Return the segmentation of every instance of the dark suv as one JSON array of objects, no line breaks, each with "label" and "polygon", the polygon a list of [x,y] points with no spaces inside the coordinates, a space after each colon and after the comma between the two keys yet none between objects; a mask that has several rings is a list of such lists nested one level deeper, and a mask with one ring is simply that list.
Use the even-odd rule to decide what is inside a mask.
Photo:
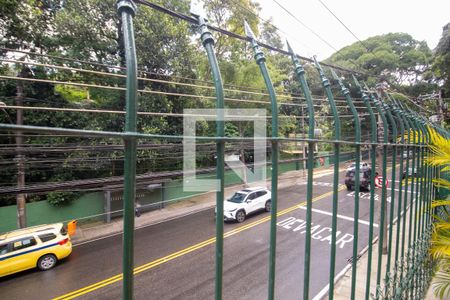
[{"label": "dark suv", "polygon": [[[363,190],[369,191],[370,189],[370,180],[372,169],[368,166],[362,166],[360,169],[360,189]],[[345,184],[347,188],[347,190],[354,190],[355,186],[355,168],[351,168],[353,169],[348,169],[345,176]]]}]

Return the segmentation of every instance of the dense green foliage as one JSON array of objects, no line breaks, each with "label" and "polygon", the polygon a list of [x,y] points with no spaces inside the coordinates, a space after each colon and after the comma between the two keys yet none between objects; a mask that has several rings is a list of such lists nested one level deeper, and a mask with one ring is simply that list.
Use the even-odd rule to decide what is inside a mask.
[{"label": "dense green foliage", "polygon": [[[371,85],[384,81],[388,82],[396,88],[402,88],[408,95],[410,91],[417,92],[413,90],[415,86],[424,82],[428,83],[431,78],[429,70],[432,57],[432,53],[425,42],[420,42],[412,38],[409,34],[403,33],[390,33],[369,38],[364,41],[355,43],[342,49],[327,59],[328,62],[368,73],[367,83]],[[431,85],[425,85],[420,92],[428,92],[435,87]]]},{"label": "dense green foliage", "polygon": [[446,98],[450,98],[450,22],[443,27],[443,31],[442,36],[434,52],[434,58],[432,66],[434,73],[438,80],[441,80],[442,87],[444,90],[444,95]]}]

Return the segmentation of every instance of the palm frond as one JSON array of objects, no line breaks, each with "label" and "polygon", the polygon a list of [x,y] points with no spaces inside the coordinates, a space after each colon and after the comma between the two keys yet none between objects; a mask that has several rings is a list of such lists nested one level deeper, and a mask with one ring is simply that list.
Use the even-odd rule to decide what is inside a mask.
[{"label": "palm frond", "polygon": [[448,272],[444,271],[438,271],[435,276],[433,287],[434,294],[441,299],[448,299],[449,296],[450,298],[450,275]]},{"label": "palm frond", "polygon": [[[416,131],[412,129],[410,129],[409,134],[410,139],[409,142],[412,143],[417,143],[421,140],[423,135],[421,131]],[[403,138],[407,143],[408,139],[408,132],[405,132],[403,136]],[[402,139],[402,135],[401,135],[397,137],[397,141],[400,142]]]},{"label": "palm frond", "polygon": [[450,222],[438,222],[440,223],[435,223],[434,225],[437,231],[438,230],[450,230]]},{"label": "palm frond", "polygon": [[435,187],[440,188],[450,189],[450,181],[447,180],[442,178],[437,178],[439,179],[433,179],[433,184],[434,182]]},{"label": "palm frond", "polygon": [[430,251],[432,256],[436,259],[448,257],[450,257],[450,232],[447,230],[436,230],[436,227],[435,230],[433,234],[432,235],[431,247]]},{"label": "palm frond", "polygon": [[[432,209],[433,208],[441,206],[445,206],[450,205],[450,200],[433,200],[431,204]],[[450,182],[449,183],[450,185]]]}]

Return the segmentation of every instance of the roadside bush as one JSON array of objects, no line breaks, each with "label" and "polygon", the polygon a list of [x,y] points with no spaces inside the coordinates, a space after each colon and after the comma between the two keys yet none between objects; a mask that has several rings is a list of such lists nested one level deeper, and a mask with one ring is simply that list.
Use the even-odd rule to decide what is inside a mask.
[{"label": "roadside bush", "polygon": [[47,200],[51,205],[56,206],[68,205],[69,204],[79,196],[77,193],[69,192],[49,192],[47,196]]}]

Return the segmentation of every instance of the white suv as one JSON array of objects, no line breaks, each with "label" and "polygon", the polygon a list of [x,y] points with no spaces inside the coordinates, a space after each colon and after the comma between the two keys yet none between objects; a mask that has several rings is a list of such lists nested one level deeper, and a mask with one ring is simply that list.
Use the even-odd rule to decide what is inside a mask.
[{"label": "white suv", "polygon": [[268,212],[271,210],[271,193],[268,189],[261,187],[256,187],[254,188],[247,188],[243,190],[236,192],[231,198],[227,199],[224,203],[224,220],[226,221],[235,220],[240,223],[244,221],[247,215],[253,212],[260,210],[264,210]]}]

